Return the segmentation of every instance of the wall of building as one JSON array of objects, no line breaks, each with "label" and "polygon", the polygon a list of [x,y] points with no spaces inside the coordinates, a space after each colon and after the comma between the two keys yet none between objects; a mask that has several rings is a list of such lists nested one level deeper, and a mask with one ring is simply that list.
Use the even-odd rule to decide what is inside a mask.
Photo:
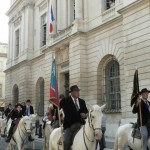
[{"label": "wall of building", "polygon": [[2,92],[1,90],[2,94],[0,98],[0,101],[4,101],[5,99],[5,73],[3,72],[6,68],[7,55],[8,45],[9,44],[4,43],[0,43],[0,83],[2,86]]},{"label": "wall of building", "polygon": [[[133,77],[136,65],[139,69],[140,89],[145,87],[150,89],[149,73],[149,68],[150,64],[149,57],[150,38],[149,34],[150,30],[150,4],[149,0],[137,1],[130,1],[130,4],[120,0],[116,0],[116,6],[110,10],[102,11],[103,3],[101,5],[100,1],[95,0],[95,3],[83,0],[84,10],[79,7],[76,11],[78,17],[84,16],[82,19],[76,18],[73,24],[73,26],[58,32],[57,34],[51,35],[47,34],[47,44],[43,47],[40,46],[40,19],[43,14],[47,12],[47,8],[46,1],[36,1],[35,5],[30,5],[23,10],[22,18],[25,23],[21,22],[21,30],[25,29],[25,33],[20,36],[25,39],[25,43],[21,43],[23,54],[16,63],[12,61],[8,61],[6,73],[6,87],[7,91],[6,96],[7,101],[13,100],[12,93],[13,86],[17,84],[20,90],[19,95],[19,101],[23,101],[28,98],[31,99],[37,113],[38,104],[37,88],[41,80],[44,80],[44,108],[46,113],[49,102],[49,91],[52,59],[55,55],[57,62],[57,68],[58,80],[60,85],[59,89],[60,93],[64,93],[64,73],[69,72],[70,78],[70,86],[76,84],[81,88],[81,97],[85,99],[87,103],[101,105],[106,102],[105,81],[105,67],[108,62],[113,59],[119,63],[120,75],[121,110],[116,112],[108,111],[106,112],[107,120],[107,128],[106,135],[113,138],[119,125],[135,120],[135,116],[131,113],[130,100],[133,83]],[[61,27],[62,18],[57,19],[59,23],[58,27],[66,28],[68,26],[65,19]],[[13,51],[13,43],[10,39],[9,52],[9,58],[11,58]],[[65,6],[60,7],[59,3],[57,7],[60,8],[57,14],[65,14]],[[10,24],[10,36],[14,37],[12,31]],[[81,1],[76,1],[76,5],[79,5]],[[32,23],[29,19],[33,19]]]}]

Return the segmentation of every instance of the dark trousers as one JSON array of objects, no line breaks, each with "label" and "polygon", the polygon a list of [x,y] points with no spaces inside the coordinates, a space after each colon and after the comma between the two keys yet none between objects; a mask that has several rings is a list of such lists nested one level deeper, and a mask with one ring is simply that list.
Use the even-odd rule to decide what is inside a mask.
[{"label": "dark trousers", "polygon": [[54,120],[56,121],[52,121],[51,126],[52,124],[53,129],[58,128],[59,128],[59,120]]},{"label": "dark trousers", "polygon": [[101,140],[97,140],[96,143],[96,150],[97,150],[98,145],[99,143],[100,150],[104,150],[104,148],[106,148],[105,135],[104,136],[106,129],[105,127],[102,127],[102,132],[103,134]]},{"label": "dark trousers", "polygon": [[76,123],[74,124],[69,128],[65,129],[64,134],[64,150],[70,150],[71,148],[71,146],[73,142],[74,137],[79,130],[81,126],[81,124],[80,123]]},{"label": "dark trousers", "polygon": [[13,133],[14,125],[15,127],[16,123],[15,121],[12,121],[11,126],[8,133],[8,138],[11,138]]}]

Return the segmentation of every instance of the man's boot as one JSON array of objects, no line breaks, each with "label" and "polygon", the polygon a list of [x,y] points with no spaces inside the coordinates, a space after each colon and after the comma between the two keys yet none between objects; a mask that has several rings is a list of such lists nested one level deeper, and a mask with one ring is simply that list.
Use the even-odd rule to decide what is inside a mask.
[{"label": "man's boot", "polygon": [[28,141],[33,142],[31,141],[35,141],[34,140],[30,134],[28,137]]},{"label": "man's boot", "polygon": [[12,136],[12,132],[9,132],[9,133],[5,141],[8,143],[10,142]]},{"label": "man's boot", "polygon": [[13,129],[14,125],[12,124],[9,130],[8,135],[6,139],[6,142],[10,142],[11,138],[13,134]]}]

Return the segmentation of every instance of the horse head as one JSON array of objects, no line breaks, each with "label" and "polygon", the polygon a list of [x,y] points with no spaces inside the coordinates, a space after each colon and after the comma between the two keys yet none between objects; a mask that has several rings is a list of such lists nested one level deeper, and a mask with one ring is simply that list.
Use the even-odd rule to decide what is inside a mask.
[{"label": "horse head", "polygon": [[36,126],[37,114],[33,114],[31,115],[30,116],[30,117],[32,129],[34,129]]},{"label": "horse head", "polygon": [[105,107],[106,105],[101,106],[101,107],[97,105],[93,105],[95,106],[90,106],[90,108],[88,116],[88,120],[90,128],[92,128],[94,132],[95,138],[96,140],[100,140],[102,137],[102,133],[101,124],[102,120],[101,122],[103,114],[102,111]]},{"label": "horse head", "polygon": [[21,120],[20,122],[22,122],[22,126],[20,127],[24,128],[24,130],[28,133],[26,134],[31,134],[32,130],[32,124],[31,126],[32,122],[30,118],[31,117],[25,116],[24,116]]}]

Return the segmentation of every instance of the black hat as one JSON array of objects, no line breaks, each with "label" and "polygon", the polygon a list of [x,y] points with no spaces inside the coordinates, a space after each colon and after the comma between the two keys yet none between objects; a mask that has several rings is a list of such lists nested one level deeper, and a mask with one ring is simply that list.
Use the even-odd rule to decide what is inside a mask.
[{"label": "black hat", "polygon": [[18,102],[15,106],[16,109],[19,105],[21,107],[23,106],[19,103]]},{"label": "black hat", "polygon": [[74,85],[70,87],[70,91],[69,92],[77,91],[81,91],[80,90],[77,85]]},{"label": "black hat", "polygon": [[142,93],[146,92],[150,93],[149,89],[148,91],[147,88],[143,88],[140,92],[141,95]]},{"label": "black hat", "polygon": [[26,102],[30,102],[31,104],[31,100],[29,99],[27,99]]}]

